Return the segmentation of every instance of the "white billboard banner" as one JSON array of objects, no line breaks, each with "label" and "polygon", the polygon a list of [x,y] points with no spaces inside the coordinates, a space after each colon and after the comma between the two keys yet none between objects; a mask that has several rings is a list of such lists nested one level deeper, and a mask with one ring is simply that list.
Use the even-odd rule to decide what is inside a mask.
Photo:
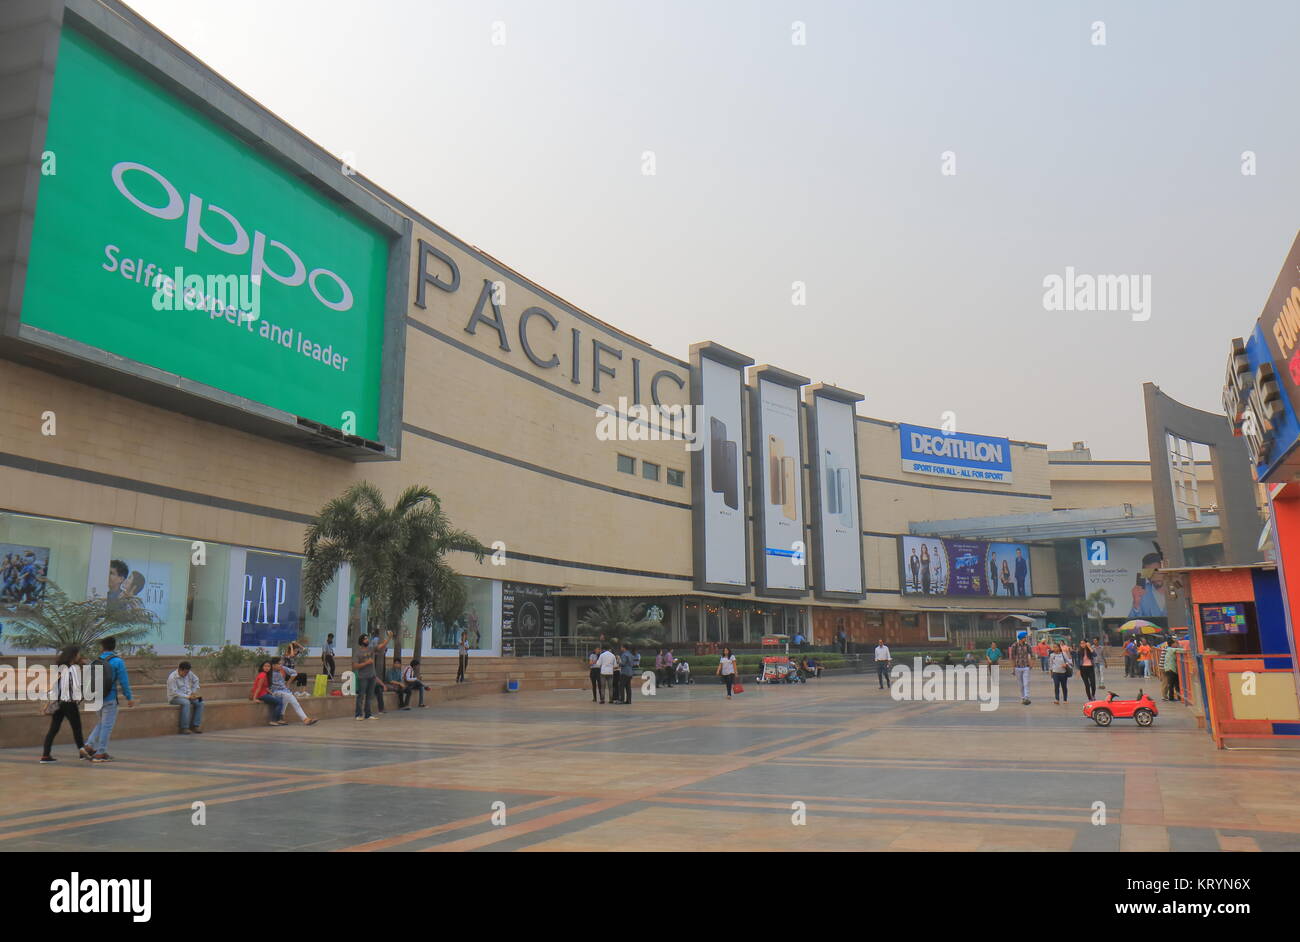
[{"label": "white billboard banner", "polygon": [[763,588],[803,592],[807,589],[804,537],[803,484],[803,456],[800,431],[800,406],[797,387],[760,378],[757,384],[758,420],[755,437],[756,473],[754,484],[756,505],[761,512],[763,541],[760,562]]},{"label": "white billboard banner", "polygon": [[817,514],[817,569],[820,576],[819,592],[859,595],[863,593],[862,541],[858,504],[859,498],[854,405],[837,398],[814,394],[815,458],[813,466],[818,489]]},{"label": "white billboard banner", "polygon": [[1162,618],[1168,616],[1164,592],[1161,555],[1151,539],[1091,537],[1080,540],[1085,596],[1104,589],[1111,600],[1102,615],[1106,618]]},{"label": "white billboard banner", "polygon": [[699,437],[700,475],[695,485],[697,498],[696,513],[697,583],[721,587],[748,588],[747,535],[744,470],[743,403],[743,367],[730,365],[707,355],[699,356],[697,375],[700,383],[696,433]]}]

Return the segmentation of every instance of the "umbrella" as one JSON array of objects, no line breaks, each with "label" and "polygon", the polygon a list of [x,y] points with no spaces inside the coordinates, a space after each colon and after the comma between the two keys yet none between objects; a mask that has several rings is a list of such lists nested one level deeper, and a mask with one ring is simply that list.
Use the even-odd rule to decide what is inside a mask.
[{"label": "umbrella", "polygon": [[1137,631],[1143,634],[1156,634],[1163,633],[1165,629],[1150,622],[1140,619],[1134,619],[1123,624],[1119,629],[1121,633],[1129,631]]}]

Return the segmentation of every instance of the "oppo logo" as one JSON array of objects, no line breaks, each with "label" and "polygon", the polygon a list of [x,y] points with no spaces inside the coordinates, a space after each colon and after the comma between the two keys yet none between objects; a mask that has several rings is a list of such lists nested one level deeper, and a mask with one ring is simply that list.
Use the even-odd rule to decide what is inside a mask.
[{"label": "oppo logo", "polygon": [[[184,245],[190,252],[197,252],[200,239],[217,249],[232,255],[245,255],[251,251],[250,276],[253,283],[260,285],[263,273],[287,286],[307,285],[321,304],[335,311],[347,311],[353,306],[354,298],[349,286],[336,272],[323,268],[314,268],[309,272],[300,256],[292,248],[260,231],[254,231],[251,242],[247,231],[231,213],[211,203],[206,206],[207,211],[222,216],[233,230],[234,239],[223,243],[205,230],[203,222],[204,200],[192,192],[186,201],[170,181],[152,168],[138,162],[122,161],[113,166],[111,176],[118,191],[137,208],[160,219],[173,220],[186,216]],[[132,173],[150,176],[164,191],[166,202],[162,205],[153,205],[133,193],[128,185]],[[321,291],[321,281],[333,281],[334,287],[325,290],[338,298],[330,301]],[[276,251],[278,270],[267,259],[268,246]]]}]

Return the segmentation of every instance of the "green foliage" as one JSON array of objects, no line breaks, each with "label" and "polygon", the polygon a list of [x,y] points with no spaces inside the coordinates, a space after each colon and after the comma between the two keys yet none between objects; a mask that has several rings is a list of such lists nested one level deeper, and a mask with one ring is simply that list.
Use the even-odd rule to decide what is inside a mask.
[{"label": "green foliage", "polygon": [[231,682],[240,668],[246,665],[256,666],[269,657],[268,652],[261,648],[251,651],[234,644],[227,644],[218,649],[209,647],[200,648],[194,660],[202,659],[202,666],[194,665],[202,680],[209,680],[217,682]]},{"label": "green foliage", "polygon": [[1095,617],[1100,622],[1108,608],[1113,605],[1114,601],[1104,589],[1098,589],[1086,596],[1072,600],[1069,604],[1068,610],[1077,615],[1085,622],[1083,627],[1086,633],[1088,619]]},{"label": "green foliage", "polygon": [[462,615],[467,599],[465,584],[444,558],[450,552],[468,552],[481,562],[488,549],[470,534],[453,527],[434,492],[422,486],[408,487],[389,508],[379,488],[368,482],[360,482],[326,504],[304,538],[303,598],[313,615],[318,615],[321,598],[343,563],[351,563],[358,598],[368,600],[371,619],[397,636],[396,650],[401,650],[401,620],[406,611],[414,606],[417,618],[415,648],[419,647],[418,634],[431,626],[436,617],[447,623]]},{"label": "green foliage", "polygon": [[657,648],[666,644],[668,629],[662,622],[643,619],[647,604],[634,602],[625,598],[602,598],[580,618],[576,626],[580,634],[593,637],[603,636],[607,642]]},{"label": "green foliage", "polygon": [[5,616],[6,643],[18,649],[61,649],[70,645],[78,645],[91,657],[91,646],[108,636],[116,636],[120,648],[141,642],[161,627],[162,621],[134,598],[109,600],[97,595],[84,601],[71,601],[55,582],[47,582],[45,598],[35,605],[20,604]]}]

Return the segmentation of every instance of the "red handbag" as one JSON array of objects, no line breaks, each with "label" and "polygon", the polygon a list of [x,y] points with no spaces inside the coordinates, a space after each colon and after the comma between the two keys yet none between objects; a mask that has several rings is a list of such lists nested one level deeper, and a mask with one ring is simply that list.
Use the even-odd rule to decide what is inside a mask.
[{"label": "red handbag", "polygon": [[744,688],[743,684],[737,681],[733,683],[732,692],[735,693],[743,693],[745,688]]}]

